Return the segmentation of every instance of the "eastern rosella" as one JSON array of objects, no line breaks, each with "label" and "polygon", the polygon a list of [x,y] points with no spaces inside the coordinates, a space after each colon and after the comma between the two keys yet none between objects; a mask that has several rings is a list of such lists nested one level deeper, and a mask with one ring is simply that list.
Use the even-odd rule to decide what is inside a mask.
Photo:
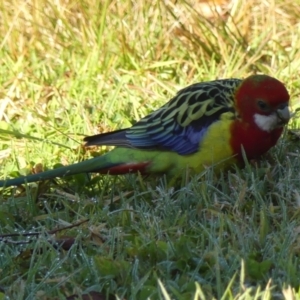
[{"label": "eastern rosella", "polygon": [[71,165],[33,175],[0,181],[1,187],[48,179],[81,173],[95,172],[113,175],[137,172],[144,174],[165,174],[170,177],[177,177],[187,168],[196,173],[203,171],[206,167],[214,165],[216,169],[226,168],[235,163],[244,163],[243,152],[249,160],[257,158],[275,145],[283,131],[283,127],[287,124],[290,118],[288,91],[282,83],[276,79],[265,75],[253,75],[243,80],[239,79],[226,79],[194,84],[179,91],[176,96],[159,109],[145,117],[129,128],[83,138],[87,146],[96,145],[103,145],[116,146],[113,150],[104,155]]}]

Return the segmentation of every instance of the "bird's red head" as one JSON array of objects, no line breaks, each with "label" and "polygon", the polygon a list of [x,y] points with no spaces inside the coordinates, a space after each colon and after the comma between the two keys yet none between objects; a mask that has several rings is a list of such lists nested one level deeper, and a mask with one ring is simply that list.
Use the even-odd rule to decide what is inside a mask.
[{"label": "bird's red head", "polygon": [[283,130],[284,125],[288,123],[290,116],[288,105],[289,101],[289,95],[284,85],[276,79],[265,75],[254,75],[243,80],[236,92],[235,97],[235,106],[237,113],[236,119],[232,124],[232,135],[231,144],[233,152],[237,154],[240,161],[243,161],[242,148],[244,150],[248,159],[256,158],[263,154],[276,144]]},{"label": "bird's red head", "polygon": [[290,115],[288,107],[289,99],[289,94],[283,83],[272,77],[265,75],[254,75],[244,79],[235,94],[236,108],[240,118],[245,122],[257,126],[262,130],[269,132],[276,128],[284,126],[290,119]]}]

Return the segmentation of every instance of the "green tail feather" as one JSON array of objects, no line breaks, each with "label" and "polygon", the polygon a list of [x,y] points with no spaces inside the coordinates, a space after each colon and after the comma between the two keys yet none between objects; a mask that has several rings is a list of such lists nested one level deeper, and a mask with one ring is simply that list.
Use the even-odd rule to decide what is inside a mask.
[{"label": "green tail feather", "polygon": [[19,177],[14,179],[0,180],[0,187],[17,186],[26,183],[34,182],[43,180],[52,179],[58,177],[63,177],[76,174],[83,173],[96,172],[100,169],[105,169],[110,167],[110,165],[106,158],[106,155],[104,155],[84,161],[71,165],[47,171],[37,174]]}]

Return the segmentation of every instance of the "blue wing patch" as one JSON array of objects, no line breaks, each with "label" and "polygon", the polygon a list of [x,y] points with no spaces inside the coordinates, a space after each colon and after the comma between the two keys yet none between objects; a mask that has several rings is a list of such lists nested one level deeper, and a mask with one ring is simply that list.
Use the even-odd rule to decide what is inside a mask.
[{"label": "blue wing patch", "polygon": [[177,123],[173,128],[164,128],[164,126],[159,127],[162,129],[158,132],[157,130],[152,131],[150,125],[146,131],[142,133],[135,130],[134,126],[126,131],[126,138],[129,140],[131,145],[136,148],[147,149],[156,149],[167,150],[176,152],[181,155],[186,155],[194,153],[198,151],[201,141],[205,135],[207,131],[210,124],[202,127],[198,130],[192,126],[182,127]]}]

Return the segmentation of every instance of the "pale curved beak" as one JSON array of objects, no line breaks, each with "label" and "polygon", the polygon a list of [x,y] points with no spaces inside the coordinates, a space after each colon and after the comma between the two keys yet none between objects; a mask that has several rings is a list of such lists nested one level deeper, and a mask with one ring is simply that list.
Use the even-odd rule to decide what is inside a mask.
[{"label": "pale curved beak", "polygon": [[287,124],[289,121],[291,117],[291,115],[288,105],[283,106],[285,107],[281,107],[276,110],[276,113],[280,121],[280,123],[285,124]]}]

